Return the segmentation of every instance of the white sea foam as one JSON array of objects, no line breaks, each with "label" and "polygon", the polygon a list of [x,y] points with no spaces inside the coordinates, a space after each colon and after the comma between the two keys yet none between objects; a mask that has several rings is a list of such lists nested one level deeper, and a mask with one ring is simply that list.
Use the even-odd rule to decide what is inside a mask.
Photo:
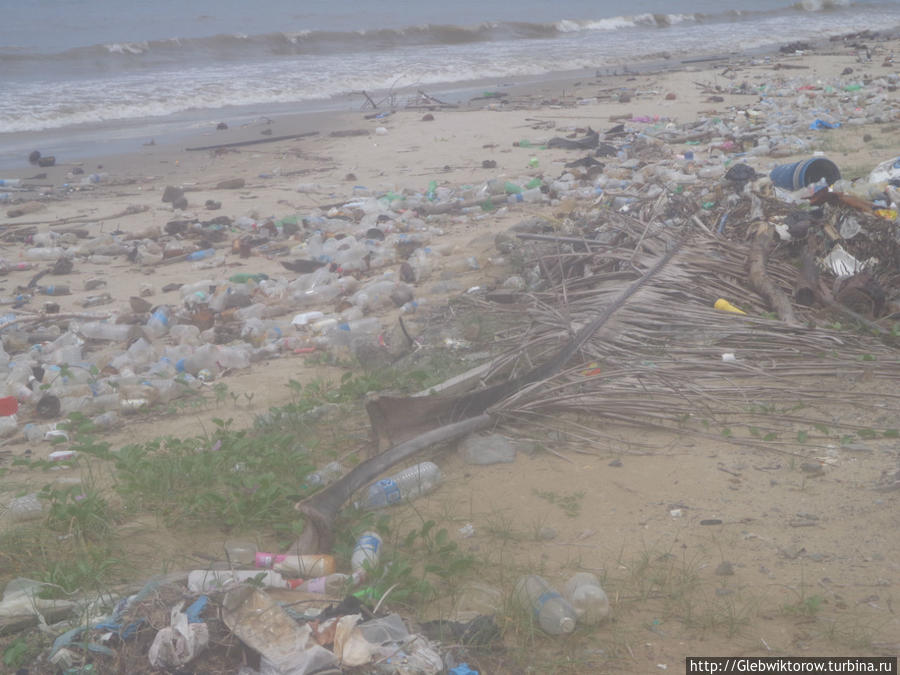
[{"label": "white sea foam", "polygon": [[127,42],[123,43],[115,43],[103,45],[110,54],[125,54],[138,55],[146,52],[149,48],[149,44],[146,42]]},{"label": "white sea foam", "polygon": [[[237,38],[224,34],[202,39],[112,43],[79,54],[87,62],[94,62],[104,50],[122,67],[104,68],[96,76],[67,76],[56,72],[65,66],[61,58],[41,77],[19,77],[0,92],[0,133],[21,132],[103,122],[156,118],[235,106],[259,106],[325,99],[354,91],[444,85],[465,80],[486,78],[503,80],[555,71],[602,68],[632,62],[662,50],[674,56],[701,51],[729,51],[862,30],[874,26],[898,25],[900,12],[884,9],[862,13],[813,11],[800,22],[790,10],[737,20],[704,21],[702,28],[693,14],[623,16],[593,20],[564,20],[552,24],[492,22],[470,26],[426,25],[370,32],[374,39],[351,43],[343,52],[328,44],[329,35],[318,31],[301,31]],[[239,42],[247,42],[246,52],[231,48]],[[302,46],[307,39],[319,40],[308,50]],[[344,31],[339,38],[352,41],[354,33]],[[373,51],[369,43],[390,46]],[[147,61],[148,54],[161,54],[156,61]],[[828,3],[836,0],[803,0],[814,3]]]}]

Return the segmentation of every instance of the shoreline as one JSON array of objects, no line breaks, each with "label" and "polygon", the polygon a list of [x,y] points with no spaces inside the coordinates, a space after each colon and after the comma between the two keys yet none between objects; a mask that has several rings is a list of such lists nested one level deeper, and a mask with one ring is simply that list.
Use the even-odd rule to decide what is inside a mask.
[{"label": "shoreline", "polygon": [[[362,92],[350,92],[336,98],[186,111],[167,116],[105,121],[51,129],[0,134],[0,170],[5,178],[24,178],[34,174],[26,159],[33,150],[56,157],[61,166],[81,166],[95,163],[108,164],[113,158],[135,153],[144,154],[147,147],[164,147],[169,151],[210,144],[209,140],[224,138],[225,134],[217,133],[216,126],[223,121],[229,128],[229,136],[235,136],[234,129],[247,129],[267,122],[290,129],[285,134],[304,133],[317,130],[332,131],[350,124],[348,117],[375,111],[367,103]],[[488,78],[450,82],[424,87],[414,85],[396,90],[375,90],[365,93],[378,103],[411,101],[421,90],[435,98],[463,109],[471,107],[471,100],[484,92],[495,91],[506,96],[556,96],[586,79],[616,78],[620,74],[639,75],[695,69],[721,62],[737,65],[746,60],[790,56],[780,53],[781,43],[729,53],[699,51],[676,58],[651,55],[646,60],[627,64],[613,63],[600,67],[579,70],[551,71],[541,74],[502,79]],[[823,38],[811,44],[811,53],[818,53],[836,42],[831,38]],[[900,29],[896,27],[878,36],[880,40],[894,40]],[[402,104],[384,109],[403,110],[406,106]],[[273,129],[273,136],[282,134]],[[104,150],[97,152],[98,143]]]}]

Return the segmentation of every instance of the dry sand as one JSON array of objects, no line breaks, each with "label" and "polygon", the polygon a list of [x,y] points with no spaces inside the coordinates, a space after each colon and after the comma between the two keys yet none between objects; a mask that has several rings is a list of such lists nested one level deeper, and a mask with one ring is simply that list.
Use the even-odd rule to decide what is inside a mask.
[{"label": "dry sand", "polygon": [[[575,568],[594,571],[604,580],[613,604],[613,621],[566,644],[538,641],[535,646],[568,660],[567,672],[658,672],[664,667],[680,670],[685,655],[868,655],[900,652],[900,625],[894,604],[900,591],[900,546],[897,492],[878,493],[866,488],[897,463],[898,443],[884,438],[841,453],[838,466],[813,479],[783,456],[703,441],[654,437],[667,451],[646,453],[639,438],[610,430],[611,441],[598,448],[567,439],[541,439],[569,458],[522,452],[513,464],[468,467],[453,452],[438,455],[446,481],[434,496],[416,505],[454,532],[470,522],[477,534],[459,545],[497,564],[489,581],[509,589],[519,568],[539,570],[558,583]],[[549,83],[457,109],[435,108],[432,121],[422,121],[427,109],[400,109],[384,119],[365,119],[362,112],[316,117],[290,116],[240,128],[208,132],[185,145],[214,145],[261,138],[264,129],[278,136],[317,131],[319,135],[211,152],[156,145],[137,148],[133,154],[83,162],[84,172],[107,171],[107,181],[61,192],[60,185],[77,181],[66,163],[46,170],[44,210],[17,218],[0,217],[0,227],[83,225],[94,234],[115,229],[136,233],[180,217],[206,219],[219,215],[277,219],[353,198],[355,185],[375,191],[425,190],[430,180],[452,188],[527,175],[554,179],[575,155],[569,151],[521,147],[523,138],[535,145],[579,127],[608,128],[618,119],[656,115],[677,122],[752,104],[758,97],[723,93],[716,103],[696,83],[717,87],[745,81],[752,86],[781,78],[812,83],[833,79],[846,67],[874,77],[897,71],[880,63],[858,63],[853,49],[834,43],[810,54],[696,64],[689,69]],[[522,204],[473,217],[443,219],[444,234],[432,241],[449,249],[433,278],[453,278],[464,287],[497,285],[511,273],[493,247],[493,235],[532,215],[557,216],[560,206]],[[121,259],[103,266],[77,262],[74,274],[44,281],[70,284],[74,294],[58,298],[63,311],[78,311],[86,278],[103,277],[116,306],[124,306],[144,283],[154,286],[153,303],[177,303],[178,292],[162,293],[163,285],[248,272],[284,276],[278,259],[257,255],[245,260],[229,255],[223,269],[196,270],[187,262],[141,269]],[[288,398],[287,379],[339,378],[340,368],[305,365],[303,356],[286,355],[224,378],[232,392],[252,394],[252,404],[227,411],[239,425]],[[878,128],[856,127],[834,131],[829,158],[860,173],[900,151],[896,136]],[[212,407],[174,417],[129,418],[107,438],[115,445],[165,434],[186,435],[207,427],[223,410]],[[146,535],[146,522],[131,524],[153,562],[194,566],[182,533]],[[536,492],[582,495],[577,516],[570,517]],[[181,215],[160,200],[165,185],[185,187],[190,207]],[[221,535],[191,535],[189,551],[221,547]],[[9,295],[34,272],[14,272],[0,281],[0,295]],[[25,246],[5,241],[0,255],[18,261]],[[217,191],[217,182],[243,177],[245,188]],[[760,158],[753,163],[760,172],[792,158]],[[14,469],[2,481],[19,486],[26,476]],[[610,92],[633,91],[627,104],[609,99]],[[2,450],[19,456],[29,445],[9,443]],[[363,129],[366,135],[334,137],[332,131]],[[547,526],[556,536],[548,541],[532,535]],[[209,199],[222,201],[221,211],[203,210]],[[418,516],[402,508],[397,515],[413,524]],[[361,426],[350,431],[363,444],[367,430]],[[30,167],[6,175],[32,176],[38,169]],[[48,452],[47,445],[30,446],[37,457]],[[144,209],[132,215],[115,216],[134,206]],[[809,612],[800,611],[811,597],[818,598]],[[470,269],[467,257],[477,258],[480,270]]]}]

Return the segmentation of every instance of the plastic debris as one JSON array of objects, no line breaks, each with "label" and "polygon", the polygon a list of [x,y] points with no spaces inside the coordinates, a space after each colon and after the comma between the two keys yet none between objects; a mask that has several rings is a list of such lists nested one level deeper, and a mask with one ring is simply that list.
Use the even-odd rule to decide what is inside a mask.
[{"label": "plastic debris", "polygon": [[300,626],[273,600],[265,592],[250,586],[244,586],[228,592],[225,598],[223,616],[225,623],[242,642],[258,652],[280,672],[292,675],[304,675],[337,663],[336,655],[315,643],[311,637],[312,630],[309,625]]},{"label": "plastic debris", "polygon": [[158,631],[148,651],[148,658],[151,665],[158,668],[174,668],[182,666],[188,663],[207,648],[209,640],[209,631],[206,623],[196,621],[199,611],[195,608],[191,614],[196,620],[192,622],[186,612],[181,611],[184,603],[180,603],[177,607],[173,608],[170,617],[170,625]]},{"label": "plastic debris", "polygon": [[878,261],[872,258],[862,262],[847,252],[840,244],[836,244],[829,253],[823,260],[823,264],[839,279],[849,278],[864,270]]}]

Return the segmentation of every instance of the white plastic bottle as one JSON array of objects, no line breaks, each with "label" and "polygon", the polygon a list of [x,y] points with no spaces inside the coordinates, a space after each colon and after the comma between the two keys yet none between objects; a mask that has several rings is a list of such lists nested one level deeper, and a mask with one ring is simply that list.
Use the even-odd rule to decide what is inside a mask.
[{"label": "white plastic bottle", "polygon": [[587,572],[578,572],[569,579],[565,588],[565,597],[575,610],[578,622],[590,625],[599,623],[608,617],[610,609],[608,598],[595,575]]},{"label": "white plastic bottle", "polygon": [[351,556],[351,569],[354,579],[358,581],[365,578],[366,568],[372,569],[377,566],[380,559],[382,544],[382,539],[377,533],[370,531],[366,531],[361,534],[357,541]]},{"label": "white plastic bottle", "polygon": [[284,579],[280,573],[270,570],[194,570],[188,573],[188,589],[194,592],[201,592],[232,587],[244,582],[258,579],[262,586],[276,588],[291,588],[291,584]]},{"label": "white plastic bottle", "polygon": [[87,339],[118,341],[125,341],[129,336],[131,326],[124,324],[116,324],[99,321],[95,322],[87,322],[79,324],[76,330]]},{"label": "white plastic bottle", "polygon": [[362,508],[366,510],[374,510],[406,500],[410,500],[432,491],[439,483],[441,479],[441,470],[435,463],[425,461],[408,468],[391,477],[377,481],[369,486],[366,497],[362,504]]},{"label": "white plastic bottle", "polygon": [[573,631],[576,623],[576,612],[569,602],[564,598],[542,577],[535,575],[528,575],[520,579],[516,586],[514,593],[515,600],[524,608],[533,612],[535,620],[543,630],[549,634],[558,635],[569,633]]}]

